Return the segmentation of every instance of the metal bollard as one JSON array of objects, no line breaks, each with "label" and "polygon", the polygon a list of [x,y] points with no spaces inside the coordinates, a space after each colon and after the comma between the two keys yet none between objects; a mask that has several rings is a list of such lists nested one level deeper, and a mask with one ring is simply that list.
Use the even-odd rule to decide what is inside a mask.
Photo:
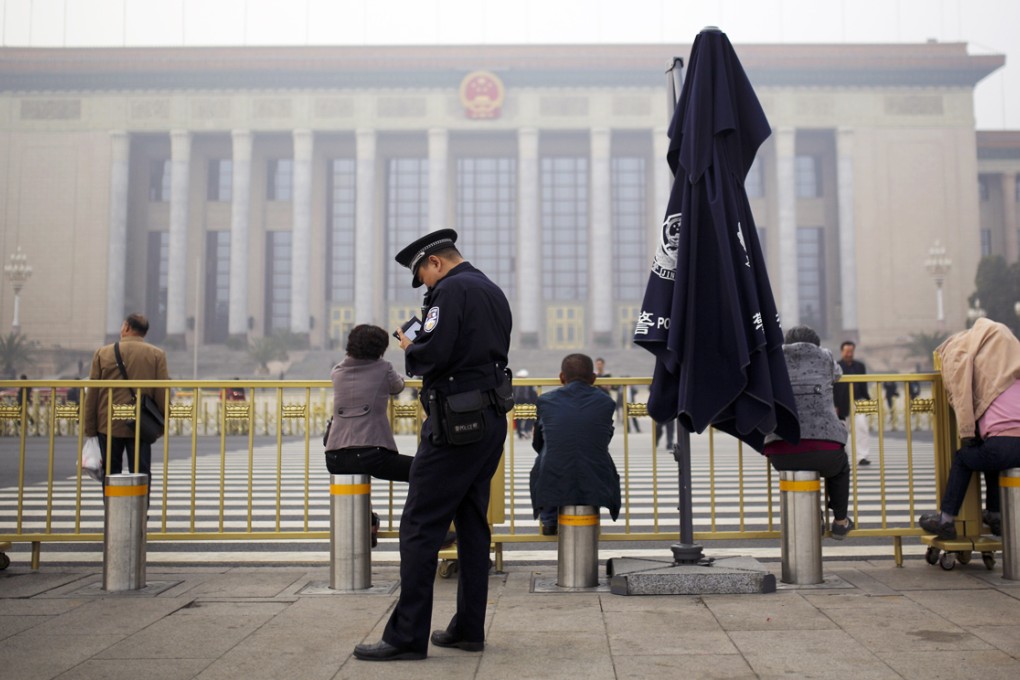
[{"label": "metal bollard", "polygon": [[557,585],[561,587],[580,588],[598,586],[599,509],[593,506],[584,505],[560,506],[558,518],[558,560]]},{"label": "metal bollard", "polygon": [[148,497],[148,478],[146,474],[125,473],[106,476],[104,491],[105,512],[104,533],[103,589],[112,592],[139,590],[146,586],[146,528]]},{"label": "metal bollard", "polygon": [[782,578],[783,583],[803,585],[823,583],[821,547],[820,503],[820,485],[818,472],[812,471],[801,471],[788,470],[780,472],[781,519],[782,547]]},{"label": "metal bollard", "polygon": [[999,481],[1001,501],[1001,519],[1003,562],[1003,578],[1010,580],[1020,580],[1020,468],[1011,468],[999,472]]},{"label": "metal bollard", "polygon": [[370,479],[369,475],[341,475],[331,475],[330,491],[331,495],[330,514],[331,527],[330,542],[331,569],[330,576],[330,587],[335,590],[349,591],[371,589],[371,532]]}]

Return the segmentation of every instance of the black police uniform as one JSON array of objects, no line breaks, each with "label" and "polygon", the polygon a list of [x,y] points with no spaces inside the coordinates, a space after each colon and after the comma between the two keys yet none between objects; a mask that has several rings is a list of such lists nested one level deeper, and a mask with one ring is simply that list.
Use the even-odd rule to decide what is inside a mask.
[{"label": "black police uniform", "polygon": [[[452,521],[456,524],[459,575],[457,610],[447,629],[458,641],[483,642],[488,581],[490,534],[487,517],[491,478],[498,467],[507,431],[505,412],[496,404],[492,390],[507,378],[504,371],[507,365],[512,320],[509,304],[502,290],[469,262],[462,262],[449,271],[425,296],[423,329],[406,351],[406,373],[423,377],[421,399],[430,413],[422,426],[420,444],[411,466],[409,489],[400,524],[400,597],[384,631],[383,640],[400,649],[426,654],[432,619],[434,583],[440,547]],[[487,398],[483,410],[484,432],[478,443],[458,446],[450,445],[440,434],[434,398],[477,389]]]}]

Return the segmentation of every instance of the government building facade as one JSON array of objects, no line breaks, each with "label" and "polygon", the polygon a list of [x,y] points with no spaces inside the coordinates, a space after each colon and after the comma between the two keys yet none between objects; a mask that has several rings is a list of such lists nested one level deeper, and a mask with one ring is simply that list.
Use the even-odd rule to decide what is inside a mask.
[{"label": "government building facade", "polygon": [[[0,258],[22,249],[34,271],[20,293],[20,329],[43,345],[90,350],[115,335],[126,312],[141,311],[152,321],[151,341],[173,348],[228,344],[286,331],[314,348],[339,347],[356,322],[394,327],[420,308],[421,294],[392,257],[406,243],[434,228],[455,227],[463,255],[504,288],[515,310],[514,347],[589,350],[629,347],[672,181],[665,159],[668,117],[665,66],[671,56],[687,57],[688,45],[586,46],[0,49]],[[809,324],[832,346],[849,337],[875,352],[894,347],[912,332],[963,328],[979,257],[988,253],[1017,260],[1019,142],[1013,133],[976,133],[973,87],[1005,63],[1002,55],[971,56],[965,44],[927,43],[904,45],[737,45],[773,130],[745,181],[783,325]],[[935,246],[944,246],[949,265],[941,278],[942,314],[927,261]],[[13,284],[0,281],[0,324],[9,329],[14,303]]]}]

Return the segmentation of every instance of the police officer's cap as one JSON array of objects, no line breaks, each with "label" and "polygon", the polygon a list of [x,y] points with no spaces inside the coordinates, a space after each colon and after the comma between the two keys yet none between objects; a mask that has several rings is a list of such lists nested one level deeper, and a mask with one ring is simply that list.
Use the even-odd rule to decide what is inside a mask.
[{"label": "police officer's cap", "polygon": [[417,268],[425,258],[434,253],[453,246],[458,236],[455,230],[446,228],[435,231],[419,238],[404,248],[396,255],[395,260],[412,271],[412,287],[417,288],[423,284],[417,274]]}]

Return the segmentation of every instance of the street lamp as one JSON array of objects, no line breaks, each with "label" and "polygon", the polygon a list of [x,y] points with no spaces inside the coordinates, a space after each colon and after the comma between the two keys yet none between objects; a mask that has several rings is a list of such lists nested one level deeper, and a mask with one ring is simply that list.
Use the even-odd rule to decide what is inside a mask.
[{"label": "street lamp", "polygon": [[928,257],[925,262],[925,266],[929,273],[935,280],[936,287],[937,319],[940,326],[944,326],[945,319],[942,288],[946,277],[951,267],[951,259],[947,257],[945,248],[937,238],[928,252]]},{"label": "street lamp", "polygon": [[975,298],[972,307],[968,308],[967,312],[967,316],[971,326],[980,318],[984,318],[987,314],[985,310],[981,307],[979,298]]},{"label": "street lamp", "polygon": [[15,334],[20,332],[19,314],[20,300],[20,291],[32,273],[32,267],[27,262],[27,257],[22,251],[19,244],[15,253],[10,254],[9,263],[4,266],[4,271],[7,278],[11,283],[14,290],[14,308],[12,325],[12,329]]}]

